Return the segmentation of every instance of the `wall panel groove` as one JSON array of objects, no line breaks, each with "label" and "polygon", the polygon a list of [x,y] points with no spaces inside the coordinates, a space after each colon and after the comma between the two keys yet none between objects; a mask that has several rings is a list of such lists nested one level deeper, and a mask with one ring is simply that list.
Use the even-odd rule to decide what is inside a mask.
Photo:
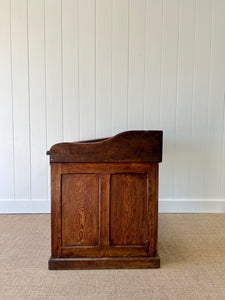
[{"label": "wall panel groove", "polygon": [[178,128],[177,130],[178,120],[178,103],[179,105],[178,91],[180,75],[180,42],[181,20],[181,0],[179,0],[178,7],[178,28],[177,47],[177,53],[176,72],[176,90],[175,95],[176,93],[175,116],[175,134],[174,153],[174,167],[173,192],[173,199],[175,196],[176,176],[176,164],[177,148],[177,134]]},{"label": "wall panel groove", "polygon": [[27,0],[26,7],[26,20],[27,44],[27,72],[28,84],[27,82],[28,88],[28,111],[29,135],[29,158],[30,170],[29,168],[30,174],[29,173],[30,179],[30,192],[29,190],[31,201],[32,199],[32,174],[31,167],[32,169],[31,154],[31,124],[30,99],[30,56],[29,37],[29,22],[28,18],[29,8],[29,4],[28,0]]},{"label": "wall panel groove", "polygon": [[15,171],[14,148],[14,144],[13,103],[12,96],[13,98],[12,81],[12,54],[11,31],[11,4],[9,0],[7,1],[0,1],[0,71],[0,138],[3,144],[0,148],[0,168],[2,172],[0,183],[0,198],[14,198],[15,184]]},{"label": "wall panel groove", "polygon": [[208,94],[208,107],[207,122],[207,126],[206,145],[206,157],[205,176],[205,197],[207,197],[208,191],[208,170],[209,172],[208,167],[209,166],[208,162],[210,158],[209,151],[209,140],[210,122],[210,117],[211,109],[210,111],[211,101],[211,95],[212,77],[212,48],[213,30],[213,8],[214,10],[213,4],[213,0],[211,0],[211,11],[210,30],[210,47],[209,66],[209,75]]},{"label": "wall panel groove", "polygon": [[207,159],[206,156],[207,121],[208,111],[208,93],[210,66],[210,51],[211,11],[211,0],[205,1],[197,1],[196,14],[197,12],[196,25],[196,49],[195,54],[194,91],[193,116],[193,127],[192,142],[195,148],[191,152],[191,175],[190,180],[191,184],[190,193],[190,198],[205,196],[205,176]]},{"label": "wall panel groove", "polygon": [[[191,144],[193,133],[193,114],[194,100],[194,96],[195,74],[195,70],[196,46],[196,36],[197,10],[197,0],[195,0],[194,13],[194,30],[193,49],[193,60],[192,58],[193,63],[192,82],[192,86],[191,105],[191,126],[190,133],[191,131],[190,138],[190,142]],[[188,178],[188,197],[190,200],[191,196],[191,152],[189,149],[188,154],[188,163],[189,161],[188,168],[189,175]]]},{"label": "wall panel groove", "polygon": [[29,85],[28,66],[27,23],[27,0],[19,1],[11,0],[11,20],[12,48],[12,61],[13,95],[13,111],[14,133],[15,176],[15,199],[27,198],[31,199],[30,180],[30,141],[29,118]]},{"label": "wall panel groove", "polygon": [[45,73],[45,44],[44,11],[44,0],[39,4],[34,0],[28,0],[28,11],[27,20],[29,25],[28,28],[28,45],[29,75],[29,88],[30,110],[30,149],[31,171],[31,198],[34,199],[47,197],[47,184],[46,161],[46,157],[39,154],[44,154],[47,145],[46,140],[47,137],[46,132],[46,91],[45,80],[46,82]]}]

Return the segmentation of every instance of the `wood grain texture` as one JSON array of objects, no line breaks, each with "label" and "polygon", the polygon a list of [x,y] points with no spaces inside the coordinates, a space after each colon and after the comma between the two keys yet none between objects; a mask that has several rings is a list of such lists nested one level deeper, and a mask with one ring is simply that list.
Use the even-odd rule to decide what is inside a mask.
[{"label": "wood grain texture", "polygon": [[148,169],[149,164],[145,163],[124,163],[126,164],[118,163],[63,163],[62,166],[62,174],[73,173],[85,173],[89,174],[93,173],[101,175],[104,175],[118,173],[146,173]]},{"label": "wood grain texture", "polygon": [[93,174],[76,174],[70,175],[63,175],[62,178],[62,244],[65,246],[69,246],[73,245],[80,246],[88,246],[90,245],[95,246],[99,244],[99,180],[97,175]]},{"label": "wood grain texture", "polygon": [[131,257],[105,258],[63,258],[59,259],[51,258],[49,260],[49,270],[55,270],[86,269],[125,269],[130,268],[128,269],[156,268],[160,268],[160,260],[158,256],[154,257]]},{"label": "wood grain texture", "polygon": [[54,164],[51,164],[51,241],[52,253],[52,257],[60,257],[61,255],[61,164],[57,163],[57,164],[52,163]]},{"label": "wood grain texture", "polygon": [[162,131],[128,131],[119,134],[111,138],[95,142],[92,141],[72,143],[62,143],[52,146],[49,152],[51,162],[160,162],[162,159]]},{"label": "wood grain texture", "polygon": [[157,253],[157,249],[158,229],[158,164],[152,164],[149,166],[148,173],[148,204],[148,237],[149,255],[154,257]]},{"label": "wood grain texture", "polygon": [[99,186],[100,191],[99,195],[100,209],[100,244],[102,247],[107,246],[109,246],[109,213],[110,207],[109,209],[110,197],[110,174],[102,175],[102,173],[99,177]]},{"label": "wood grain texture", "polygon": [[116,174],[111,176],[111,181],[110,185],[111,189],[110,202],[110,245],[145,245],[147,240],[147,193],[147,176],[142,174]]},{"label": "wood grain texture", "polygon": [[121,246],[116,246],[111,245],[107,246],[82,246],[84,247],[78,246],[66,246],[62,246],[62,257],[98,257],[122,257],[148,256],[148,247],[146,246],[129,246],[125,245]]},{"label": "wood grain texture", "polygon": [[[59,257],[64,258],[63,262],[58,260],[50,259],[49,264],[49,269],[69,267],[74,268],[89,268],[91,260],[94,267],[104,268],[122,267],[139,267],[159,266],[159,258],[151,260],[143,259],[143,257],[157,257],[157,246],[158,182],[158,163],[134,162],[91,162],[82,162],[65,163],[64,161],[67,156],[66,151],[61,163],[51,163],[52,171],[52,218],[53,246],[52,257]],[[153,142],[146,137],[146,143],[144,143],[143,132],[127,132],[120,134],[125,138],[111,148],[112,156],[119,146],[124,150],[122,157],[129,156],[131,151],[134,160],[142,160],[146,153],[140,151],[148,145],[154,148]],[[104,156],[105,141],[100,139],[91,141],[76,143],[79,151],[79,146],[99,144],[100,153]],[[140,142],[139,134],[143,139],[138,152],[131,147],[131,140],[135,142],[134,137]],[[82,156],[86,157],[88,151],[88,146]],[[160,154],[163,149],[159,149]],[[103,259],[108,262],[103,263]],[[50,159],[52,154],[50,150]]]},{"label": "wood grain texture", "polygon": [[[51,163],[52,173],[52,230],[53,244],[52,257],[60,257],[66,260],[61,261],[49,259],[49,269],[68,268],[89,268],[90,262],[96,261],[92,267],[101,268],[126,267],[130,268],[140,266],[140,267],[159,266],[159,260],[157,254],[158,198],[158,163],[152,163],[140,162],[146,154],[148,148],[153,148],[156,156],[162,152],[162,144],[158,145],[158,138],[162,138],[162,132],[150,132],[153,139],[149,139],[149,132],[134,131],[122,133],[114,138],[93,140],[69,144],[76,145],[75,162],[65,162],[68,156],[68,152],[60,152],[62,163]],[[120,149],[124,149],[118,160],[111,162],[76,162],[76,152],[79,153],[82,161],[88,154],[93,155],[91,146],[97,144],[99,148],[98,157],[102,161],[100,154],[104,157],[105,150],[109,150],[109,145],[113,145],[110,151],[111,157]],[[138,162],[120,162],[127,154],[129,158],[130,152]],[[49,153],[51,158],[58,154],[53,145],[54,151]],[[153,265],[148,259],[155,257]],[[84,145],[86,146],[85,151],[81,153]],[[102,260],[108,261],[103,264]],[[108,146],[107,141],[111,142]]]}]

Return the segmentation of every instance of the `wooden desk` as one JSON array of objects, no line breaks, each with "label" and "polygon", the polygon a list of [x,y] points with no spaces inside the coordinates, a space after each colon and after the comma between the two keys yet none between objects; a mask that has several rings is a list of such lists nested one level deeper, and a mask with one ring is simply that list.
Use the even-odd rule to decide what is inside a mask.
[{"label": "wooden desk", "polygon": [[49,260],[49,269],[91,269],[114,268],[159,268],[160,260],[157,254],[158,206],[158,164],[162,159],[162,131],[127,131],[119,134],[111,138],[72,143],[62,143],[52,146],[49,152],[51,168],[51,224],[52,254]]}]

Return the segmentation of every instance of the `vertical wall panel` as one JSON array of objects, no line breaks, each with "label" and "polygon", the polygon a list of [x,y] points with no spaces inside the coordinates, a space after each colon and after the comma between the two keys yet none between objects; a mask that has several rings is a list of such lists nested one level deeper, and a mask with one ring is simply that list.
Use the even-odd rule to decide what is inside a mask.
[{"label": "vertical wall panel", "polygon": [[112,1],[96,0],[96,136],[98,137],[107,136],[111,136],[112,132],[112,111],[111,113],[112,105],[111,75],[112,73],[112,32]]},{"label": "vertical wall panel", "polygon": [[187,199],[189,195],[190,163],[191,140],[192,118],[193,85],[194,54],[195,32],[195,0],[187,1],[181,0],[180,5],[180,23],[178,53],[179,60],[178,63],[178,72],[177,101],[176,120],[175,153],[175,175],[174,198],[183,198]]},{"label": "vertical wall panel", "polygon": [[11,78],[11,49],[10,40],[11,36],[10,31],[10,0],[1,0],[0,3],[0,138],[1,142],[0,153],[0,168],[1,172],[0,181],[0,199],[14,199],[14,162],[13,155],[14,157],[13,148],[13,126],[12,113],[13,109],[12,105]]},{"label": "vertical wall panel", "polygon": [[178,58],[178,42],[179,20],[179,0],[164,1],[163,18],[164,16],[163,25],[163,41],[162,71],[162,82],[161,91],[160,114],[160,125],[164,132],[164,162],[161,169],[161,191],[160,196],[163,198],[173,198],[174,188],[174,152],[175,148],[174,139],[176,123],[176,112],[177,90],[177,80]]},{"label": "vertical wall panel", "polygon": [[28,17],[29,57],[30,95],[30,116],[31,124],[30,122],[31,138],[31,199],[43,199],[47,198],[47,185],[46,162],[46,120],[45,77],[45,52],[44,29],[44,1],[28,0]]},{"label": "vertical wall panel", "polygon": [[14,126],[15,172],[15,195],[16,199],[30,199],[30,139],[29,94],[28,64],[27,25],[27,0],[11,0],[11,9],[12,51],[12,69],[13,91],[13,112]]},{"label": "vertical wall panel", "polygon": [[210,94],[208,127],[207,146],[207,163],[206,197],[211,199],[214,198],[220,198],[220,196],[225,200],[225,173],[221,173],[221,167],[225,172],[225,160],[222,156],[223,146],[224,120],[225,98],[225,34],[224,36],[225,20],[224,16],[225,8],[225,2],[222,0],[213,1],[212,14],[212,19],[211,62],[210,88],[209,92]]},{"label": "vertical wall panel", "polygon": [[146,15],[145,16],[146,8],[146,0],[130,0],[130,7],[129,30],[129,77],[128,100],[128,125],[129,129],[140,129],[144,127],[144,87],[145,77],[144,79],[145,71],[145,37]]},{"label": "vertical wall panel", "polygon": [[210,69],[211,49],[211,25],[212,21],[211,0],[198,0],[196,8],[196,27],[195,50],[194,82],[194,91],[192,123],[192,139],[191,162],[190,187],[190,198],[205,198],[206,165],[206,154],[207,138],[209,98]]},{"label": "vertical wall panel", "polygon": [[63,108],[62,101],[62,54],[61,47],[62,49],[61,40],[61,0],[46,0],[45,5],[45,19],[46,41],[46,89],[47,111],[47,146],[48,148],[55,143],[57,143],[63,140],[62,112]]},{"label": "vertical wall panel", "polygon": [[95,40],[96,24],[95,14],[96,6],[96,1],[92,0],[79,0],[79,88],[80,110],[80,133],[81,139],[85,139],[92,138],[96,136],[96,98],[95,82],[96,78],[95,76],[96,56],[96,44]]},{"label": "vertical wall panel", "polygon": [[161,72],[162,38],[162,16],[163,4],[162,0],[158,1],[150,0],[146,2],[146,30],[145,39],[146,37],[145,46],[145,78],[144,111],[144,128],[150,130],[155,129],[159,129],[160,103],[160,92]]},{"label": "vertical wall panel", "polygon": [[112,126],[113,134],[126,130],[128,121],[127,118],[127,101],[128,93],[127,95],[128,79],[128,43],[129,33],[128,35],[129,27],[129,0],[113,0],[113,13],[112,46]]},{"label": "vertical wall panel", "polygon": [[62,0],[62,44],[63,66],[63,131],[64,141],[74,141],[79,140],[80,119],[79,118],[79,101],[78,78],[78,62],[79,58],[78,31],[78,20],[79,4],[78,0]]},{"label": "vertical wall panel", "polygon": [[[45,35],[46,43],[45,41],[46,53],[46,87],[47,129],[47,148],[49,149],[54,144],[63,141],[63,116],[62,73],[62,35],[61,37],[62,29],[62,14],[61,7],[62,3],[61,0],[45,0]],[[48,180],[48,197],[50,197],[50,171],[49,167],[47,172]]]}]

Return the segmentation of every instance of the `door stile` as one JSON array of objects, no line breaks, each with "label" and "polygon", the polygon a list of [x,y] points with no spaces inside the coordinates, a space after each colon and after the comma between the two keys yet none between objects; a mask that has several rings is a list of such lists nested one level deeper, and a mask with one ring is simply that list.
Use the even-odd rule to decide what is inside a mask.
[{"label": "door stile", "polygon": [[109,214],[110,210],[110,174],[100,174],[99,177],[99,186],[100,186],[99,190],[100,214],[99,219],[100,217],[100,246],[104,248],[109,246],[109,226],[110,226],[109,222],[110,218]]},{"label": "door stile", "polygon": [[157,187],[156,183],[158,174],[157,169],[158,171],[158,164],[154,163],[153,163],[149,165],[148,172],[148,189],[147,194],[148,200],[148,233],[149,251],[149,255],[151,256],[155,256],[157,252],[156,245],[157,227],[155,224],[157,217],[158,212],[157,211],[156,199],[157,195]]},{"label": "door stile", "polygon": [[61,246],[62,242],[61,233],[61,184],[61,163],[51,163],[51,237],[52,253],[52,257],[61,257]]}]

